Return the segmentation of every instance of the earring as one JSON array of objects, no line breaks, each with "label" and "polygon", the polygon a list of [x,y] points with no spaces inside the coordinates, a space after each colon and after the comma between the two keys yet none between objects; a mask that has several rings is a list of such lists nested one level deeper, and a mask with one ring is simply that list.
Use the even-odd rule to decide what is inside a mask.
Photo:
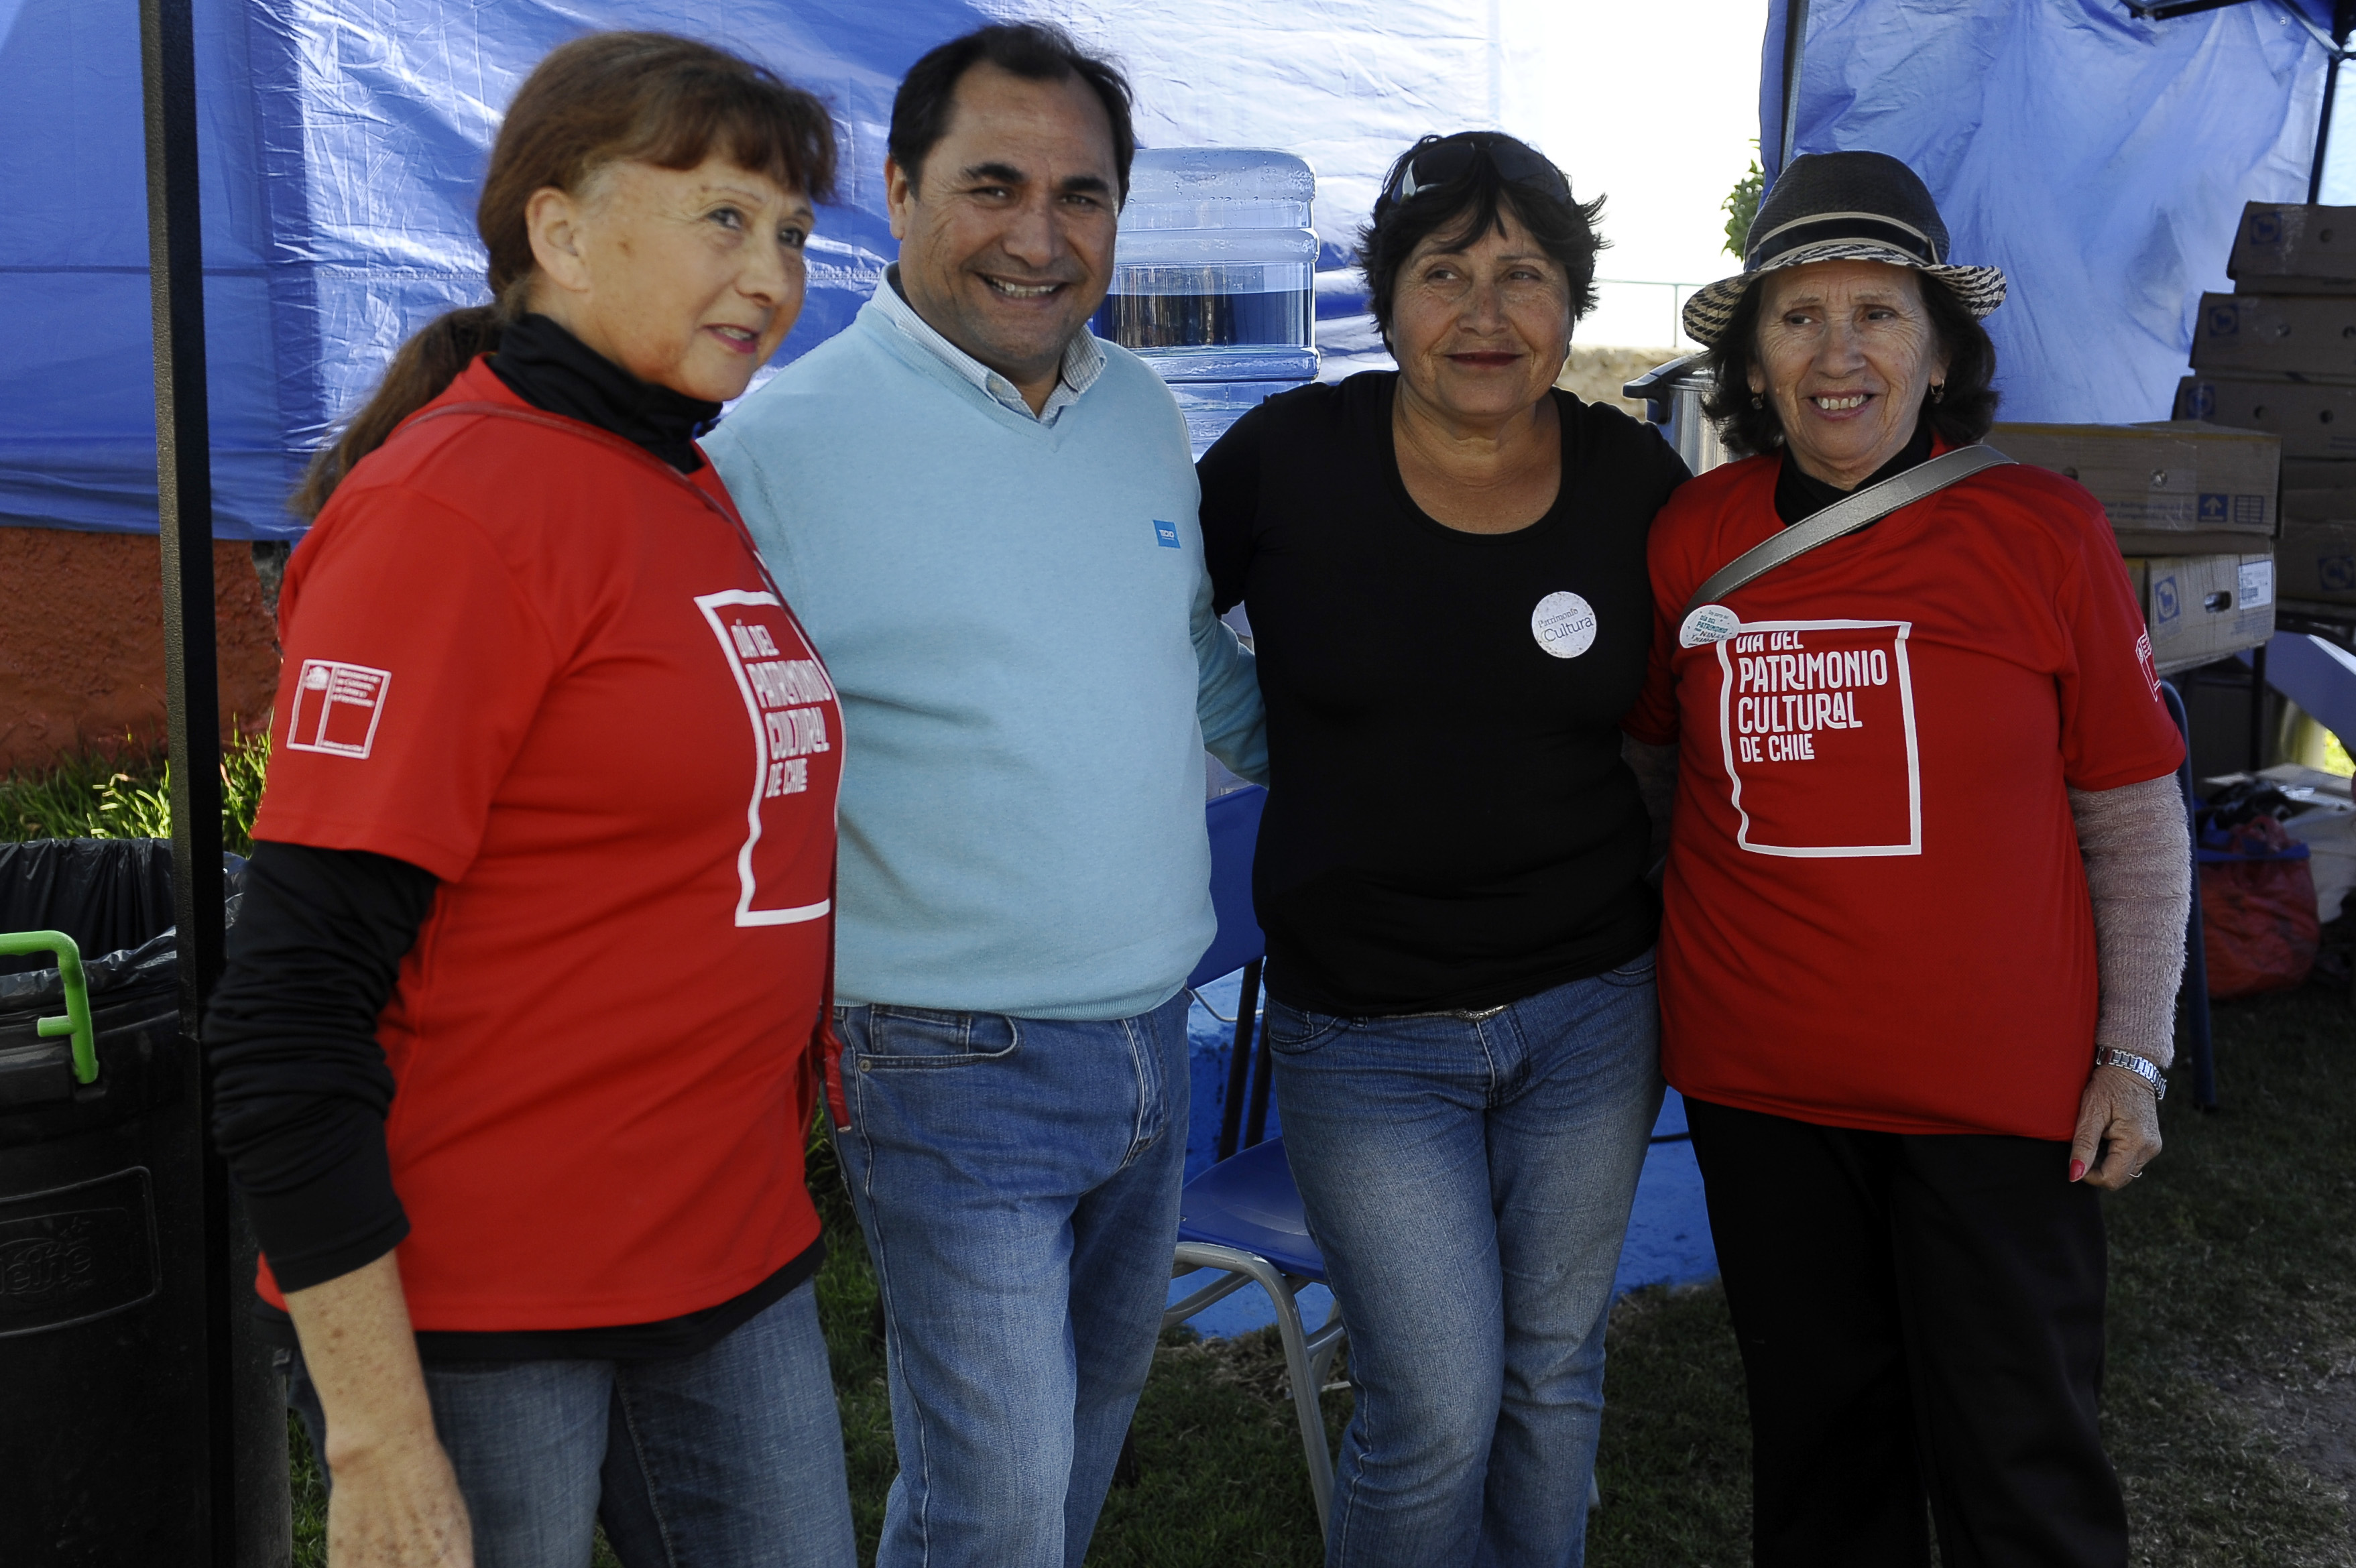
[{"label": "earring", "polygon": [[1755,392],[1751,399],[1751,407],[1755,410],[1763,409],[1763,396]]},{"label": "earring", "polygon": [[1931,400],[1934,404],[1943,401],[1945,388],[1944,383],[1933,384],[1930,389]]}]

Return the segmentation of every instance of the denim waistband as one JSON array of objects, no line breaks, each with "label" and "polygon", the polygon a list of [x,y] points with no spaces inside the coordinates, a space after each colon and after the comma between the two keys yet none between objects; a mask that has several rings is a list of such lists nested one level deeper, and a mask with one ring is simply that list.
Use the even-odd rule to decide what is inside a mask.
[{"label": "denim waistband", "polygon": [[1507,1003],[1482,1009],[1442,1009],[1366,1016],[1377,1019],[1407,1019],[1442,1018],[1463,1021],[1481,1021],[1499,1015],[1509,1009],[1515,1004]]}]

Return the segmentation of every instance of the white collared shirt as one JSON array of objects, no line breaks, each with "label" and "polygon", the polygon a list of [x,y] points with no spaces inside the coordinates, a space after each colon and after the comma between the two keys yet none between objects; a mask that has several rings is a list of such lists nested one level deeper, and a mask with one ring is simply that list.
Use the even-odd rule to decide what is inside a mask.
[{"label": "white collared shirt", "polygon": [[1052,428],[1063,410],[1088,389],[1102,371],[1107,358],[1101,347],[1084,325],[1066,347],[1057,383],[1035,416],[1019,389],[1004,376],[972,357],[924,320],[900,293],[897,263],[891,265],[873,298],[879,310],[898,327],[1005,408]]}]

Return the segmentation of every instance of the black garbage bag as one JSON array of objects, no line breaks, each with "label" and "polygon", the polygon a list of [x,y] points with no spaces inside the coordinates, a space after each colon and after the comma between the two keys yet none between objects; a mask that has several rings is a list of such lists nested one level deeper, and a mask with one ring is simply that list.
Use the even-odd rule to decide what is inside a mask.
[{"label": "black garbage bag", "polygon": [[211,1476],[204,1458],[210,1423],[209,1355],[230,1359],[238,1496],[215,1502],[236,1510],[240,1563],[284,1562],[284,1426],[266,1357],[234,1323],[225,1348],[208,1330],[220,1259],[209,1259],[198,1051],[180,1031],[169,844],[146,840],[62,840],[0,845],[0,932],[61,931],[81,949],[98,1072],[87,1084],[75,1078],[69,1040],[39,1035],[38,1020],[66,1013],[64,976],[48,955],[13,957],[0,975],[0,1564],[164,1564],[210,1561],[211,1542],[199,1529]]},{"label": "black garbage bag", "polygon": [[2265,816],[2281,822],[2306,808],[2271,781],[2250,779],[2222,787],[2201,804],[2196,815],[2201,830],[2222,832]]},{"label": "black garbage bag", "polygon": [[[52,930],[71,937],[79,949],[99,1051],[101,1075],[93,1085],[74,1083],[70,1040],[38,1035],[38,1020],[66,1013],[66,986],[54,956],[42,953],[0,957],[0,1147],[91,1126],[166,1103],[178,1093],[180,1074],[159,1071],[177,1028],[177,954],[169,841],[79,839],[0,844],[0,933]],[[244,860],[224,855],[229,919],[233,923]],[[7,1114],[32,1105],[50,1105],[57,1114],[29,1119]]]},{"label": "black garbage bag", "polygon": [[[0,844],[0,933],[40,929],[63,931],[76,941],[85,960],[144,945],[173,924],[171,844],[164,839],[63,839]],[[0,976],[51,967],[50,959],[35,955],[0,957]]]}]

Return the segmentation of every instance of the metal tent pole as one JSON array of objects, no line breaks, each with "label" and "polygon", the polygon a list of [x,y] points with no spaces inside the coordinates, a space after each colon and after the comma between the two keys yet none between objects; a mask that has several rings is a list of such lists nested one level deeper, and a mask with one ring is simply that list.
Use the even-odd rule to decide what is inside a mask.
[{"label": "metal tent pole", "polygon": [[2329,63],[2313,154],[2307,200],[2309,205],[2319,204],[2335,103],[2338,79],[2351,33],[2356,30],[2356,4],[2350,0],[2335,0],[2332,39],[2336,47]]},{"label": "metal tent pole", "polygon": [[2329,64],[2312,162],[2307,201],[2311,205],[2319,202],[2340,62],[2340,57],[2335,52]]},{"label": "metal tent pole", "polygon": [[1794,157],[1798,127],[1800,98],[1800,81],[1809,7],[1808,0],[1785,0],[1783,63],[1783,113],[1779,137],[1778,176]]},{"label": "metal tent pole", "polygon": [[[180,1021],[185,1049],[196,1059],[205,1001],[221,969],[224,934],[220,758],[199,208],[198,126],[192,0],[141,0],[140,13],[156,416],[160,537]],[[205,1500],[212,1563],[228,1568],[236,1561],[234,1406],[230,1331],[230,1219],[226,1174],[207,1136],[201,1168],[206,1317]],[[197,1070],[199,1127],[210,1127],[210,1073]]]}]

